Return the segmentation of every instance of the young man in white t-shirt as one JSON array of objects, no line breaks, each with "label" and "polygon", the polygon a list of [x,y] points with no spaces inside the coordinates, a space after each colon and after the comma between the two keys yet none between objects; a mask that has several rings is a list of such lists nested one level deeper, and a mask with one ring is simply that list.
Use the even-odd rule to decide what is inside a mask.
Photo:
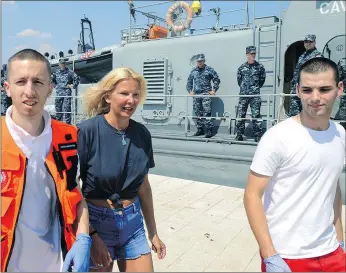
[{"label": "young man in white t-shirt", "polygon": [[[259,143],[253,159],[244,198],[244,203],[250,225],[258,242],[262,259],[262,271],[273,272],[295,272],[310,271],[329,272],[346,271],[346,263],[341,215],[342,206],[340,184],[340,177],[344,166],[345,150],[345,131],[343,127],[329,119],[335,100],[343,93],[343,83],[340,81],[336,64],[328,59],[319,57],[307,61],[300,69],[296,91],[302,103],[302,112],[296,116],[287,119],[268,130],[263,136]],[[264,193],[264,205],[261,204]]]}]

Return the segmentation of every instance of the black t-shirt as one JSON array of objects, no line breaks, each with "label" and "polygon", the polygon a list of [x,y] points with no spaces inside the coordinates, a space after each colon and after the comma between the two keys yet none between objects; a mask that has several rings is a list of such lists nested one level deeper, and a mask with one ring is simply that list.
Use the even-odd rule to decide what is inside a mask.
[{"label": "black t-shirt", "polygon": [[99,115],[85,121],[78,125],[78,153],[80,161],[80,176],[83,182],[82,188],[82,192],[85,198],[96,199],[106,199],[116,193],[120,195],[120,198],[130,199],[136,196],[146,174],[148,174],[149,169],[155,166],[152,147],[151,134],[145,126],[131,119],[125,133],[124,138],[126,145],[123,145],[122,138],[122,134],[109,124],[103,115]]}]

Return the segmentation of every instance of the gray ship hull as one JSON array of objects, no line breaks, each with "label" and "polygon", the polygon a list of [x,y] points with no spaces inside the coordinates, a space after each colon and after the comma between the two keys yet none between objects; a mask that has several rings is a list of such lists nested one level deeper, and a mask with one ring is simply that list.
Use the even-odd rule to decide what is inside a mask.
[{"label": "gray ship hull", "polygon": [[[297,59],[304,51],[303,37],[310,32],[317,36],[317,49],[327,57],[337,62],[345,56],[345,7],[342,1],[291,1],[288,9],[282,12],[282,17],[272,16],[256,18],[248,24],[231,25],[220,30],[202,34],[191,35],[187,32],[181,36],[149,40],[137,35],[125,41],[122,45],[96,51],[89,56],[91,63],[87,61],[82,62],[80,67],[75,63],[75,71],[84,79],[76,92],[77,97],[94,82],[113,68],[128,66],[143,74],[148,83],[148,95],[144,105],[138,109],[133,118],[147,126],[152,133],[156,165],[152,172],[156,174],[244,188],[246,183],[252,158],[256,148],[252,131],[250,109],[247,114],[245,141],[241,143],[234,142],[235,126],[237,119],[237,108],[239,97],[239,87],[236,80],[236,73],[239,66],[246,61],[245,48],[249,45],[254,45],[258,48],[257,60],[264,65],[268,76],[261,90],[261,126],[264,132],[281,120],[287,118],[290,97],[285,95],[289,95],[291,88],[291,81]],[[192,99],[187,93],[186,88],[187,78],[194,64],[195,55],[203,52],[206,57],[206,63],[214,68],[219,74],[221,81],[220,89],[212,99],[212,112],[215,136],[209,140],[190,137],[196,130]],[[82,104],[78,99],[75,105],[75,123],[84,118]],[[341,175],[343,199],[345,205],[345,169]],[[338,111],[339,101],[337,101],[332,114],[333,118],[338,119]],[[108,50],[112,51],[103,57],[104,52]],[[72,65],[70,58],[68,64]]]}]

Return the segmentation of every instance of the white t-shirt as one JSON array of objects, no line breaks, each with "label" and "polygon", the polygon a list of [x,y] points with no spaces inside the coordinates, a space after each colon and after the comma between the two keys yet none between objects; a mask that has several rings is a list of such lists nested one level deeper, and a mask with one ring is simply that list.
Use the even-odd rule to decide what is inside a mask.
[{"label": "white t-shirt", "polygon": [[8,272],[56,272],[61,271],[62,264],[61,249],[61,231],[57,209],[57,197],[54,182],[48,172],[44,164],[47,155],[50,149],[52,138],[51,119],[49,113],[44,111],[45,128],[39,136],[33,137],[13,122],[11,116],[12,110],[12,106],[7,109],[5,120],[10,133],[16,144],[23,152],[28,159],[27,174],[21,209],[18,220],[17,227],[15,231],[15,238],[13,250],[8,267]]},{"label": "white t-shirt", "polygon": [[333,224],[334,216],[333,205],[336,191],[337,183],[343,169],[345,154],[345,129],[331,120],[329,128],[325,131],[316,131],[305,127],[292,118],[290,118],[272,127],[264,134],[257,147],[250,169],[254,172],[267,176],[271,176],[271,180],[265,191],[264,198],[264,204],[269,230],[275,249],[282,257],[295,259],[317,257],[330,253],[337,249],[339,245],[336,236],[336,231]]}]

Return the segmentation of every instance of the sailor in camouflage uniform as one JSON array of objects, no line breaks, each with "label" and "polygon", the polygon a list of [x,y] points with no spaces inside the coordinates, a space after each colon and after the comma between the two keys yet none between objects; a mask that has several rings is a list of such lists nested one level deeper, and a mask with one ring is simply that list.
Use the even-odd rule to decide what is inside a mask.
[{"label": "sailor in camouflage uniform", "polygon": [[4,83],[7,79],[7,67],[5,63],[2,67],[1,72],[1,115],[4,116],[6,115],[6,112],[9,106],[11,106],[12,102],[12,98],[8,97],[4,88]]},{"label": "sailor in camouflage uniform", "polygon": [[63,121],[63,116],[65,116],[65,122],[69,124],[71,123],[71,97],[59,97],[62,96],[71,96],[72,92],[71,88],[76,89],[78,85],[80,80],[79,76],[67,67],[64,59],[59,59],[59,65],[60,69],[59,69],[54,73],[52,75],[52,83],[55,85],[56,93],[55,105],[56,117],[57,120]]},{"label": "sailor in camouflage uniform", "polygon": [[[301,66],[307,61],[313,58],[318,57],[323,57],[323,55],[317,50],[315,46],[316,44],[316,36],[313,34],[309,34],[305,36],[304,41],[304,46],[306,50],[299,58],[297,63],[296,66],[292,80],[291,90],[291,94],[296,94],[296,87],[298,78],[298,74]],[[301,103],[299,97],[295,96],[291,96],[290,101],[290,105],[289,114],[290,116],[294,116],[298,114],[302,109]]]},{"label": "sailor in camouflage uniform", "polygon": [[[260,89],[264,84],[266,77],[266,72],[264,66],[255,60],[256,54],[256,46],[247,46],[246,49],[246,54],[248,61],[243,64],[238,68],[237,75],[237,81],[240,88],[240,95],[255,95],[260,94]],[[248,107],[250,105],[252,116],[252,118],[261,118],[260,110],[261,106],[261,96],[255,97],[240,97],[238,106],[237,115],[241,118],[245,118]],[[245,120],[237,120],[236,131],[237,131],[236,140],[242,141],[245,128]],[[253,120],[253,131],[254,137],[256,142],[258,142],[261,136],[261,130],[259,121]]]},{"label": "sailor in camouflage uniform", "polygon": [[[205,64],[205,58],[204,54],[197,54],[197,67],[192,70],[188,78],[186,88],[190,95],[213,95],[219,90],[220,81],[219,77],[216,71],[211,67]],[[193,97],[193,108],[196,116],[201,117],[211,117],[211,107],[212,101],[211,97]],[[204,135],[203,125],[205,126],[207,132],[205,137],[208,138],[212,137],[213,121],[210,119],[197,118],[197,131],[194,136]],[[213,89],[211,84],[211,80],[213,83]]]},{"label": "sailor in camouflage uniform", "polygon": [[340,124],[344,126],[345,130],[346,128],[346,58],[339,59],[338,66],[340,81],[343,81],[344,88],[343,93],[344,93],[342,97],[340,97],[339,113],[341,121]]}]

